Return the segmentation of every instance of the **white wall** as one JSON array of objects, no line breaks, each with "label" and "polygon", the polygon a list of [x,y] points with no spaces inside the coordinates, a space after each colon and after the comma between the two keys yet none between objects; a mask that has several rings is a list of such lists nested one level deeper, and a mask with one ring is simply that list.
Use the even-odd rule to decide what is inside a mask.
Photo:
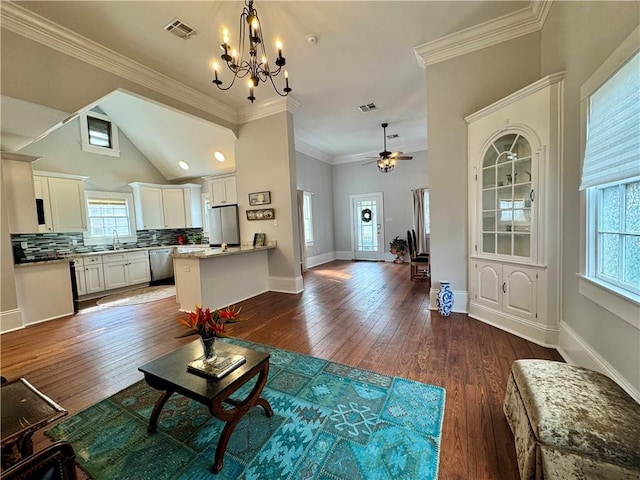
[{"label": "white wall", "polygon": [[579,187],[581,166],[580,135],[580,87],[632,31],[640,22],[640,9],[637,2],[554,2],[542,32],[542,76],[561,70],[566,70],[564,116],[564,133],[562,193],[564,210],[562,230],[563,237],[562,256],[562,311],[561,342],[564,354],[568,354],[572,361],[603,371],[635,389],[639,399],[640,393],[640,330],[609,312],[579,293],[577,274],[580,270],[580,240],[581,236]]},{"label": "white wall", "polygon": [[427,167],[427,151],[404,153],[413,156],[413,160],[399,162],[393,171],[389,173],[380,173],[374,163],[362,167],[362,162],[357,162],[335,165],[333,169],[335,248],[336,252],[351,252],[350,207],[349,196],[355,194],[363,194],[377,192],[382,192],[383,196],[385,223],[384,228],[385,232],[384,247],[387,252],[389,243],[396,235],[406,239],[406,232],[413,227],[413,210],[412,189],[427,187],[431,184]]},{"label": "white wall", "polygon": [[119,128],[119,143],[121,152],[120,157],[111,157],[83,151],[81,147],[80,122],[79,118],[62,126],[37,142],[23,148],[20,153],[42,157],[33,164],[33,169],[36,170],[87,176],[89,177],[84,184],[86,190],[120,191],[131,192],[131,188],[127,184],[131,182],[141,182],[165,184],[169,183],[127,137],[124,131]]}]

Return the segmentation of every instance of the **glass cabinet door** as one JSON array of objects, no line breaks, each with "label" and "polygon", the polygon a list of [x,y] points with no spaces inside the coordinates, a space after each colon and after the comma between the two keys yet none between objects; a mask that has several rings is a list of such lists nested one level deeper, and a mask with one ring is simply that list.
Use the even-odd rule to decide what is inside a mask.
[{"label": "glass cabinet door", "polygon": [[481,179],[481,253],[531,258],[532,204],[535,198],[532,186],[532,156],[530,143],[523,136],[514,133],[501,136],[490,145],[483,158]]}]

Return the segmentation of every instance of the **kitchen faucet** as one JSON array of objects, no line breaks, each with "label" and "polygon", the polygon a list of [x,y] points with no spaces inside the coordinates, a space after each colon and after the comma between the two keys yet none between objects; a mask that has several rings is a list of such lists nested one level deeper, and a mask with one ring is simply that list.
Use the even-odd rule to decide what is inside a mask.
[{"label": "kitchen faucet", "polygon": [[117,231],[117,229],[114,229],[113,232],[113,250],[117,250],[120,248],[119,237]]}]

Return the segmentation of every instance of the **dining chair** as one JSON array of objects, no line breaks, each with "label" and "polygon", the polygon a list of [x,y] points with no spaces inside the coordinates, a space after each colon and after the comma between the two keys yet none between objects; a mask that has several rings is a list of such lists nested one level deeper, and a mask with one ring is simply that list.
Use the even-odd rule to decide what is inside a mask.
[{"label": "dining chair", "polygon": [[417,249],[415,243],[415,232],[407,230],[407,235],[410,257],[410,276],[411,280],[420,279],[430,279],[430,262],[429,255],[424,253],[419,255],[417,253]]}]

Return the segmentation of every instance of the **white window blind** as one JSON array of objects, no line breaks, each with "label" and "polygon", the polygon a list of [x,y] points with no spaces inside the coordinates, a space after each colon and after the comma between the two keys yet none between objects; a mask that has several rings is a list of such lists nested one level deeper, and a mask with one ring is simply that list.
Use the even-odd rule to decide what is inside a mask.
[{"label": "white window blind", "polygon": [[640,175],[640,53],[636,53],[633,57],[597,90],[589,99],[589,111],[585,155],[580,189],[616,182]]}]

